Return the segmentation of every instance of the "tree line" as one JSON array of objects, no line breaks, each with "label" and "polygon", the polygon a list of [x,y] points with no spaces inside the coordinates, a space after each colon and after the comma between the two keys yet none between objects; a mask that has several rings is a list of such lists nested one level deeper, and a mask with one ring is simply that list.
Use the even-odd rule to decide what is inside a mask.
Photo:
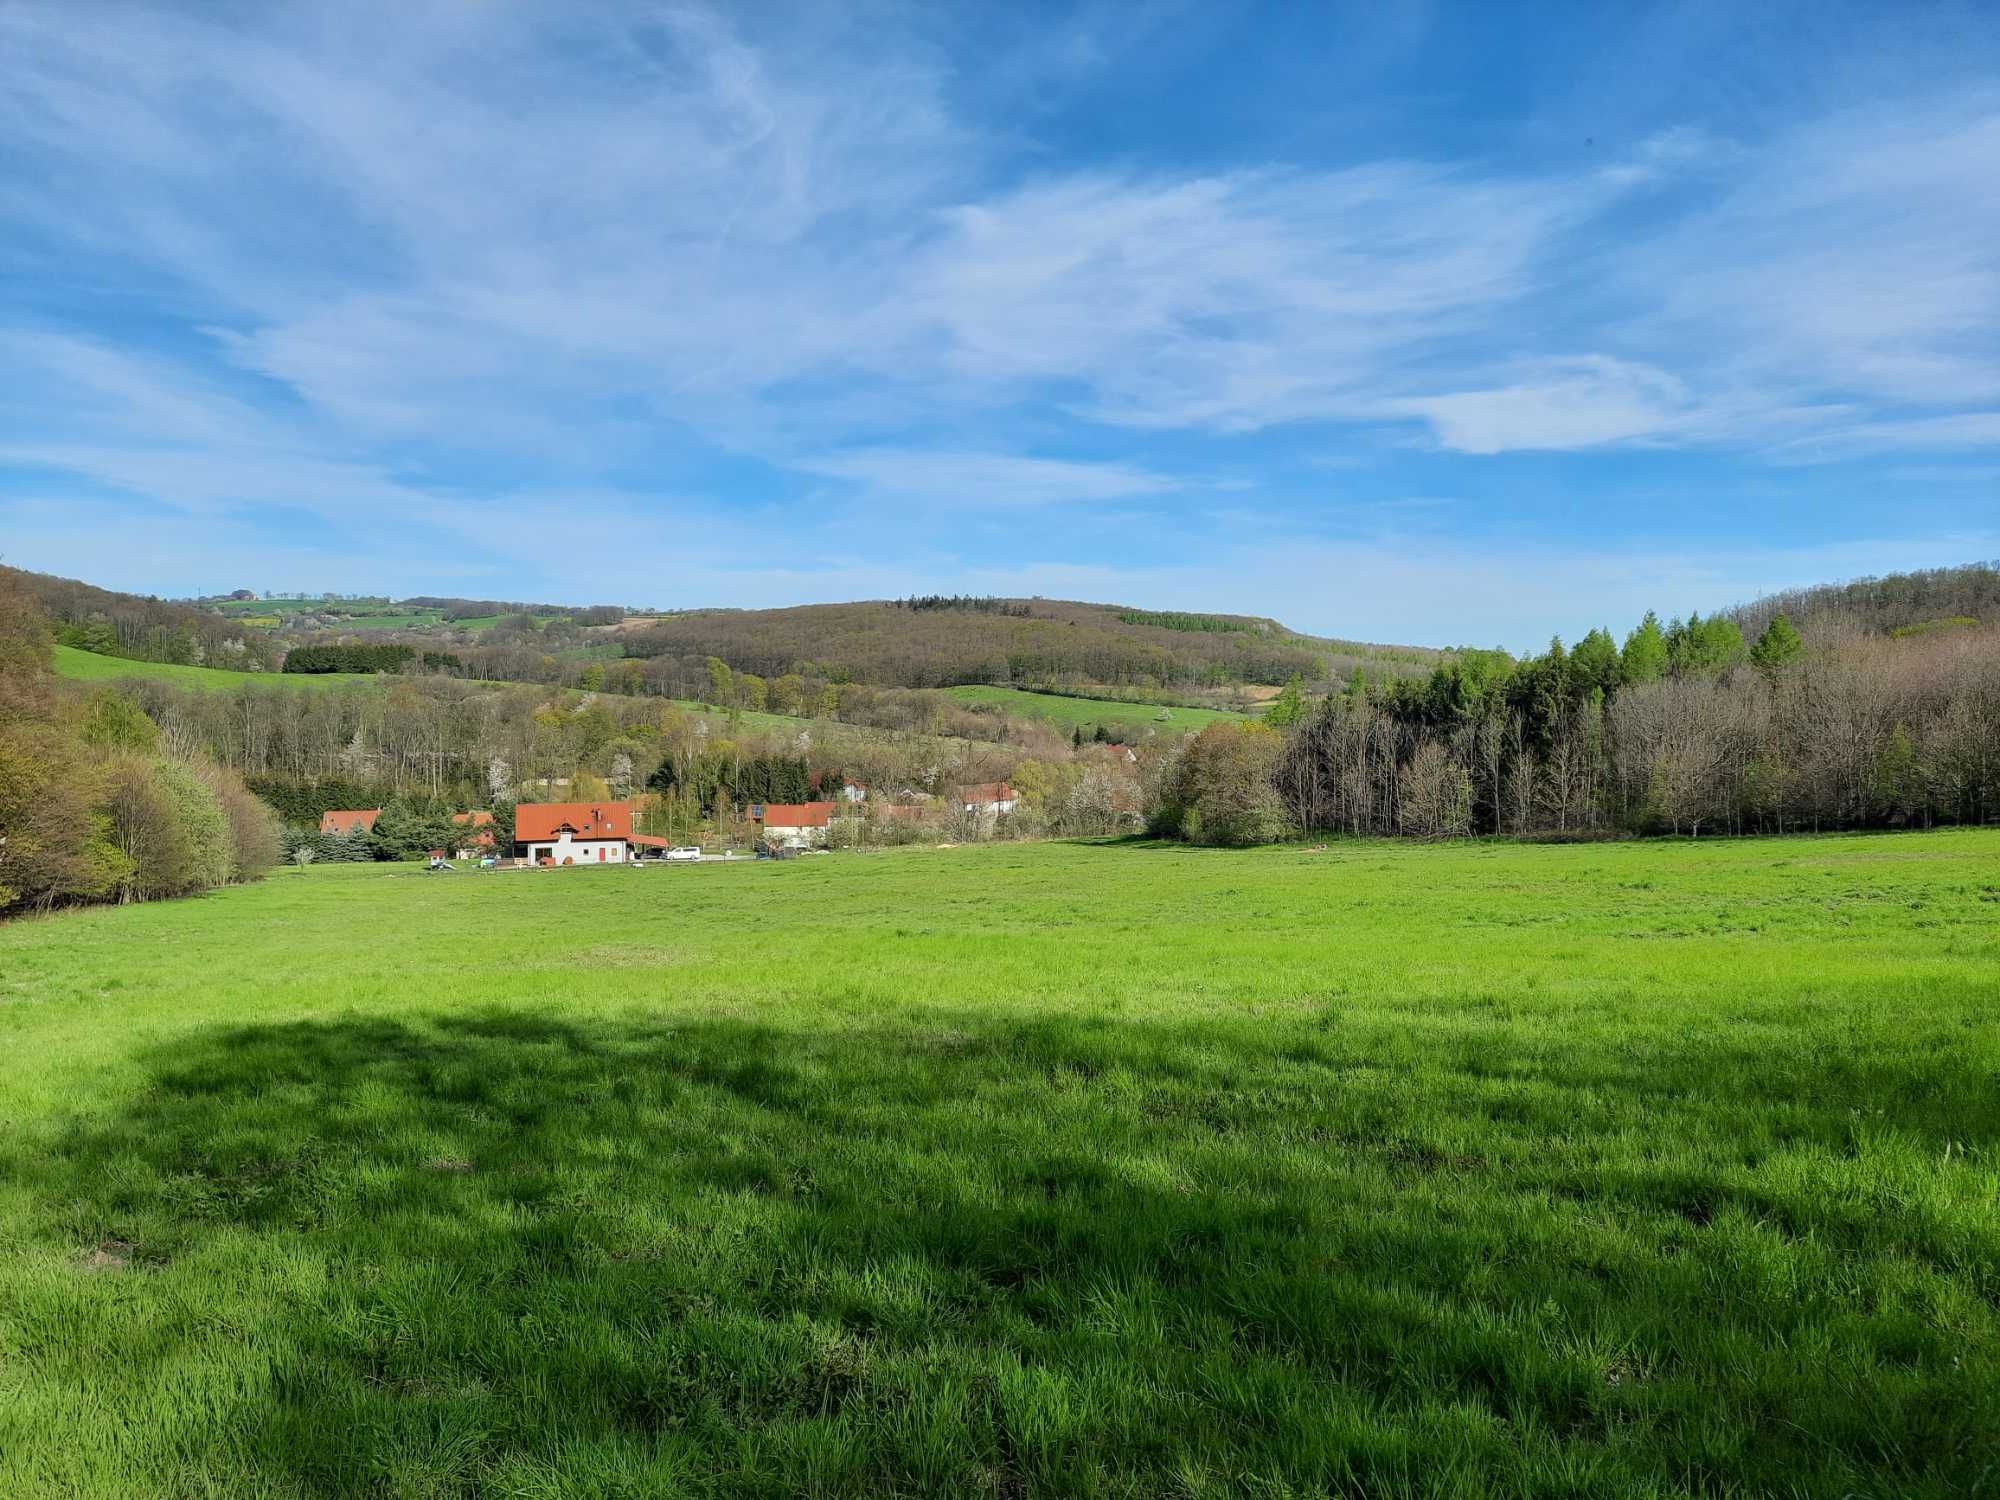
[{"label": "tree line", "polygon": [[1116,617],[1123,623],[1179,631],[1215,633],[1266,633],[1274,628],[1271,622],[1243,617],[1176,611],[1135,610],[1120,610]]},{"label": "tree line", "polygon": [[282,643],[260,630],[187,605],[101,589],[79,581],[0,566],[0,587],[25,600],[47,623],[56,642],[103,655],[127,659],[248,671],[276,671],[284,654]]},{"label": "tree line", "polygon": [[1033,612],[1027,602],[986,596],[928,594],[911,596],[892,602],[892,606],[914,611],[954,610],[1029,619]]},{"label": "tree line", "polygon": [[232,770],[170,735],[123,695],[106,688],[89,689],[55,679],[47,660],[54,630],[29,593],[10,578],[0,577],[0,913],[47,909],[62,904],[157,899],[258,877],[278,858],[278,820]]},{"label": "tree line", "polygon": [[[2000,630],[1989,624],[1927,632],[1880,608],[1846,611],[1831,591],[1802,598],[1808,629],[1762,603],[1734,613],[1662,623],[1651,614],[1619,644],[1603,629],[1521,661],[1499,651],[1463,650],[1422,680],[1350,682],[1281,735],[1260,726],[1217,726],[1194,739],[1160,779],[1149,813],[1158,833],[1218,842],[1256,842],[1287,829],[1442,838],[1478,834],[1592,836],[1612,832],[1686,834],[1877,828],[2000,820]],[[1925,608],[1987,588],[1989,569],[1934,575],[1923,590],[1881,589]]]},{"label": "tree line", "polygon": [[326,644],[296,646],[285,654],[282,671],[296,674],[363,674],[400,672],[415,662],[427,670],[464,675],[465,663],[458,655],[449,652],[424,650],[402,643],[367,643],[344,641]]}]

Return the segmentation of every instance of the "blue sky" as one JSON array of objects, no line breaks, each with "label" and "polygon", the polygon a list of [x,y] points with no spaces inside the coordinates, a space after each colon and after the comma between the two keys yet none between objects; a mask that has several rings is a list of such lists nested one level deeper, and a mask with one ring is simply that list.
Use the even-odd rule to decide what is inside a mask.
[{"label": "blue sky", "polygon": [[10,0],[0,18],[0,559],[124,588],[174,594],[252,586],[687,605],[765,605],[938,590],[1048,595],[1274,614],[1300,629],[1381,640],[1525,646],[1809,582],[2000,556],[2000,14],[1990,5],[737,6],[561,3],[116,6]]}]

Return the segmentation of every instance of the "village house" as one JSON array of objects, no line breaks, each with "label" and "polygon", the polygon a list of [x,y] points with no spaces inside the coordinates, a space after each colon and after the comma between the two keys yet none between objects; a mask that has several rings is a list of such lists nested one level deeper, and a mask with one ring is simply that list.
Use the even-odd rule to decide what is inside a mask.
[{"label": "village house", "polygon": [[451,821],[462,830],[455,835],[454,857],[458,859],[471,859],[491,852],[495,844],[493,813],[484,809],[453,813]]},{"label": "village house", "polygon": [[1015,789],[1006,781],[962,786],[952,794],[951,807],[954,812],[973,817],[982,827],[988,827],[1000,817],[1012,813],[1019,803]]},{"label": "village house", "polygon": [[323,810],[319,830],[322,835],[345,836],[358,828],[365,831],[372,831],[382,809],[375,808],[362,810]]},{"label": "village house", "polygon": [[583,864],[630,863],[647,851],[667,848],[668,839],[635,833],[633,826],[635,807],[630,802],[606,801],[591,803],[522,803],[515,808],[515,844],[532,863],[559,866]]},{"label": "village house", "polygon": [[817,801],[800,804],[753,804],[751,814],[763,841],[783,846],[802,847],[822,846],[827,842],[831,816],[836,805],[833,801]]}]

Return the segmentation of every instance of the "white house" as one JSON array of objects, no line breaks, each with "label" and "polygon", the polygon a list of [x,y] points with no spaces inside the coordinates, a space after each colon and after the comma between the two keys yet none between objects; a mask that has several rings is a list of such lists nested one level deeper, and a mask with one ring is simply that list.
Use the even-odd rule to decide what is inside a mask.
[{"label": "white house", "polygon": [[971,815],[983,825],[990,825],[1000,817],[1012,813],[1018,804],[1018,795],[1008,782],[996,782],[959,787],[953,794],[951,805],[954,811]]},{"label": "white house", "polygon": [[829,801],[817,801],[803,804],[765,804],[752,812],[763,840],[770,843],[797,847],[824,845],[827,840],[831,815],[836,803]]},{"label": "white house", "polygon": [[665,840],[632,832],[634,804],[607,800],[600,803],[521,803],[515,809],[515,841],[535,864],[567,865],[629,863],[645,848],[665,845]]}]

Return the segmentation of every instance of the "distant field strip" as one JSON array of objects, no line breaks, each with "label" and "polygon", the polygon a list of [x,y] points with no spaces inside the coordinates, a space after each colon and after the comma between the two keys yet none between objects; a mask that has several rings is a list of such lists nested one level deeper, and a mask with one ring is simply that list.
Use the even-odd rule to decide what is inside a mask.
[{"label": "distant field strip", "polygon": [[966,705],[992,705],[1015,717],[1041,719],[1066,729],[1121,726],[1175,733],[1202,728],[1218,720],[1244,718],[1244,714],[1200,708],[1131,703],[1035,692],[1017,688],[993,686],[960,686],[944,689],[949,696]]},{"label": "distant field strip", "polygon": [[1131,844],[999,845],[675,868],[428,874],[413,866],[316,866],[206,897],[0,923],[0,1496],[847,1497],[1419,1497],[1965,1496],[1992,1488],[2000,1404],[2000,829],[1861,837],[1438,847],[1362,842],[1238,852]]},{"label": "distant field strip", "polygon": [[299,674],[238,672],[204,667],[142,661],[107,656],[57,644],[53,649],[53,669],[61,676],[80,680],[111,681],[133,678],[153,678],[202,689],[233,690],[244,685],[295,688],[332,683],[374,681],[367,674]]}]

